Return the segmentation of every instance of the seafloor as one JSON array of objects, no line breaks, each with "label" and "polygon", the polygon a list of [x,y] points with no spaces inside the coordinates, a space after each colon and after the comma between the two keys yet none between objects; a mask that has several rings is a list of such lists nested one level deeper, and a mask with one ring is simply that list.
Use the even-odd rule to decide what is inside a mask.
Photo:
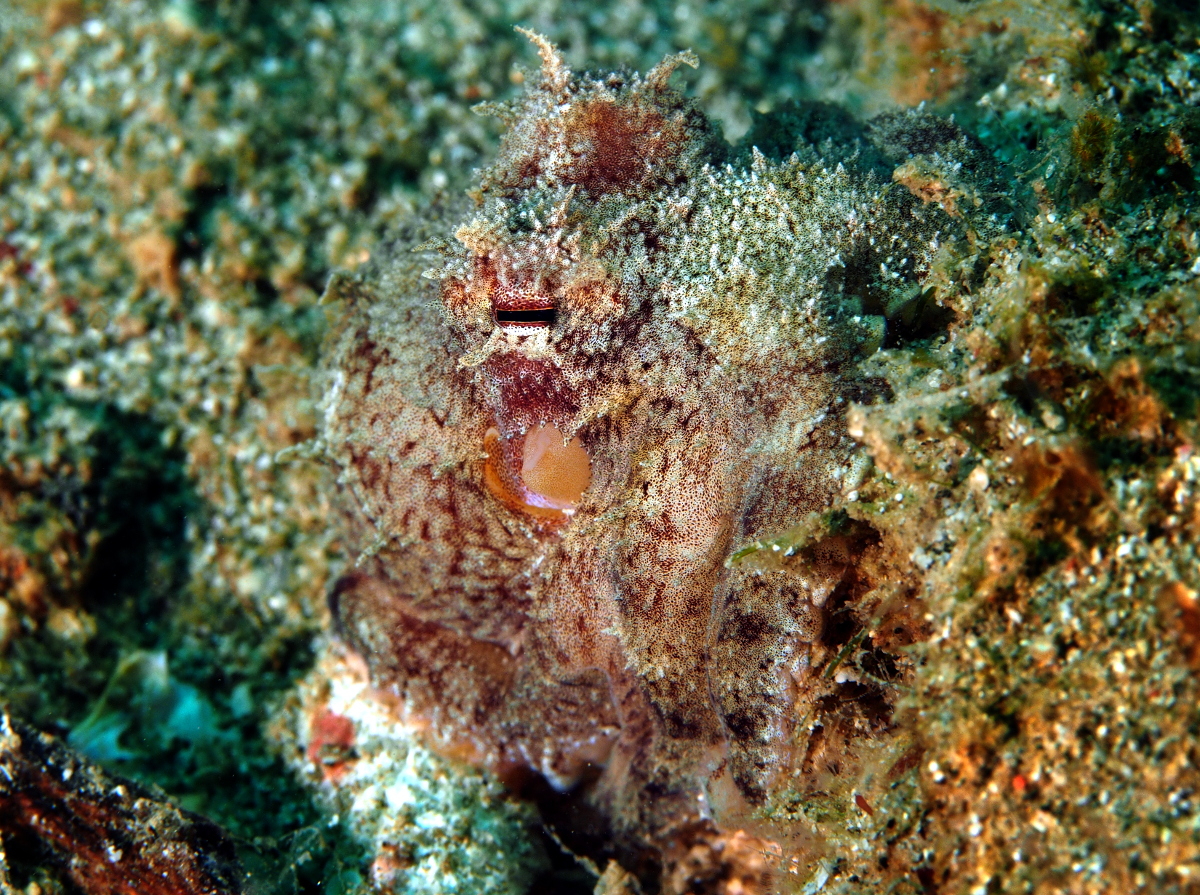
[{"label": "seafloor", "polygon": [[[218,825],[250,892],[589,892],[603,866],[569,857],[536,815],[486,774],[440,757],[368,699],[356,664],[330,637],[326,592],[349,561],[338,539],[329,469],[318,460],[319,362],[334,308],[318,302],[332,271],[362,266],[397,227],[444,193],[462,193],[498,144],[499,122],[471,111],[477,102],[513,96],[536,70],[537,57],[514,23],[548,35],[576,70],[649,69],[667,53],[691,47],[701,64],[674,77],[733,140],[791,101],[828,101],[862,118],[920,104],[971,132],[1003,171],[989,195],[949,160],[901,165],[895,180],[947,211],[1001,201],[1011,214],[938,259],[921,294],[886,308],[888,340],[863,366],[889,399],[851,409],[848,428],[872,463],[845,514],[877,531],[891,591],[876,594],[878,618],[902,603],[924,622],[903,671],[864,663],[854,640],[837,658],[842,670],[886,687],[894,710],[875,756],[856,756],[856,774],[766,808],[823,844],[782,856],[784,885],[807,893],[1200,892],[1200,453],[1200,210],[1196,206],[1200,126],[1200,20],[1184,0],[727,0],[563,5],[549,0],[284,3],[6,0],[0,7],[0,702],[0,890],[27,893],[124,891],[81,869],[83,838],[38,821],[12,770],[31,759],[10,716],[62,739],[76,755]],[[676,891],[747,892],[711,879]],[[609,872],[603,892],[634,891]]]}]

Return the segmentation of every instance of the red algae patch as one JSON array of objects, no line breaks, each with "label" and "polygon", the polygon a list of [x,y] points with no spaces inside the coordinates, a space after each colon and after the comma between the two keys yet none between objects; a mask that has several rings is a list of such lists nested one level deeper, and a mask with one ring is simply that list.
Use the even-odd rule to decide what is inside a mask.
[{"label": "red algae patch", "polygon": [[347,761],[351,756],[354,743],[354,727],[351,719],[320,707],[312,717],[306,756],[313,765],[319,767],[325,780],[335,780],[344,773]]}]

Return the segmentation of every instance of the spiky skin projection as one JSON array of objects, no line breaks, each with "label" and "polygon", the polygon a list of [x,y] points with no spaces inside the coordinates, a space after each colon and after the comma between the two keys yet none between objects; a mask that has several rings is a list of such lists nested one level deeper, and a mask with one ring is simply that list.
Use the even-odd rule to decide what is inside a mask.
[{"label": "spiky skin projection", "polygon": [[[862,304],[919,282],[949,218],[867,177],[793,158],[777,162],[751,152],[742,168],[721,164],[729,151],[700,112],[666,84],[681,55],[639,76],[574,77],[547,43],[537,38],[543,59],[541,78],[518,103],[498,110],[510,127],[496,164],[484,173],[472,216],[458,224],[428,221],[425,230],[443,234],[444,265],[423,277],[411,244],[366,272],[336,280],[330,292],[346,302],[343,324],[330,352],[325,439],[344,491],[348,532],[362,554],[333,597],[340,629],[369,665],[373,679],[448,750],[513,777],[534,771],[563,791],[584,781],[584,795],[630,848],[656,850],[668,866],[698,837],[710,844],[752,823],[752,811],[803,764],[792,748],[799,706],[827,686],[809,668],[826,623],[826,604],[853,562],[853,546],[829,536],[815,548],[765,563],[731,564],[734,551],[833,508],[854,485],[855,452],[843,426],[843,409],[857,393],[851,365],[879,336]],[[737,861],[732,846],[716,862]]]}]

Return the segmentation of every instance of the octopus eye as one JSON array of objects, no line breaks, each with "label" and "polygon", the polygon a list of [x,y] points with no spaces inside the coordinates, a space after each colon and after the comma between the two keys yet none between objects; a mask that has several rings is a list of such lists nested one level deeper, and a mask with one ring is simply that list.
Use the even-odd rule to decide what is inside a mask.
[{"label": "octopus eye", "polygon": [[495,281],[490,290],[490,297],[494,319],[498,326],[522,329],[545,328],[554,322],[556,314],[556,303],[553,284],[538,280],[532,280],[518,276],[512,281]]},{"label": "octopus eye", "polygon": [[563,520],[572,514],[591,482],[590,459],[578,436],[566,441],[560,429],[552,425],[542,425],[532,429],[523,436],[506,443],[496,428],[489,429],[485,436],[485,450],[488,456],[484,471],[485,484],[490,492],[509,506],[539,518]]},{"label": "octopus eye", "polygon": [[517,309],[506,310],[496,309],[495,314],[496,322],[501,325],[506,325],[530,327],[550,326],[555,320],[555,310],[552,306],[543,308]]}]

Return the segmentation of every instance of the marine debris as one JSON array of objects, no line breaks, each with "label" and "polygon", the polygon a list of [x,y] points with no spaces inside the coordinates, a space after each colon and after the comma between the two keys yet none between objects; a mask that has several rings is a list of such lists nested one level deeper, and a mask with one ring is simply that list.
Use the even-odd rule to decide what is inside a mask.
[{"label": "marine debris", "polygon": [[12,892],[3,849],[43,854],[46,863],[61,865],[69,879],[84,892],[138,893],[146,895],[235,895],[243,891],[243,874],[231,838],[213,822],[174,806],[165,796],[89,764],[53,738],[40,733],[5,713],[0,714],[0,815],[5,836],[0,854],[0,888]]}]

